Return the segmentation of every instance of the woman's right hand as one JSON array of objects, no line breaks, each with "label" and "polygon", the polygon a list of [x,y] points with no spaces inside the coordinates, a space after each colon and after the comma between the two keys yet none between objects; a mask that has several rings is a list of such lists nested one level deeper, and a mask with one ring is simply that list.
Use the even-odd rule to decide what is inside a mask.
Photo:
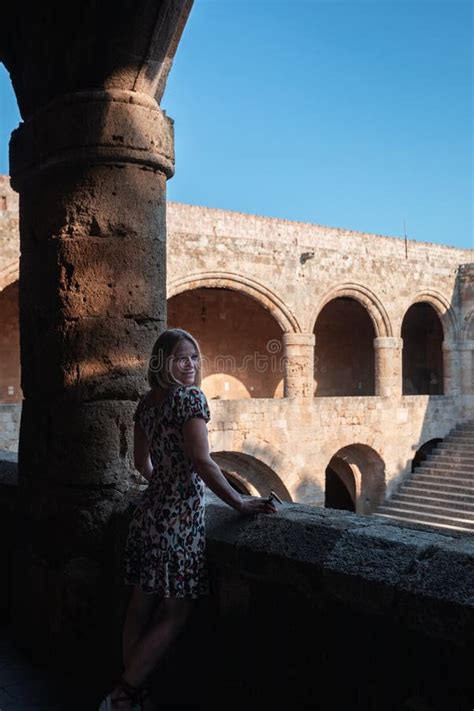
[{"label": "woman's right hand", "polygon": [[267,514],[276,513],[276,508],[270,497],[265,497],[245,496],[247,497],[242,497],[242,502],[239,510],[242,515],[249,515],[259,513],[265,513]]}]

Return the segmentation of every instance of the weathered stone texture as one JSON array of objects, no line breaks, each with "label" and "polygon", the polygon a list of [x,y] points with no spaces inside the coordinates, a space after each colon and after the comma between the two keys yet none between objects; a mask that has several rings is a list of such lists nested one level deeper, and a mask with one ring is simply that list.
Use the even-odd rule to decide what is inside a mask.
[{"label": "weathered stone texture", "polygon": [[18,224],[19,220],[19,198],[17,193],[11,188],[9,176],[0,175],[0,291],[18,278],[19,240],[19,228]]},{"label": "weathered stone texture", "polygon": [[[459,267],[472,261],[472,251],[425,243],[405,242],[400,239],[193,206],[168,203],[168,294],[173,305],[173,324],[188,327],[198,337],[214,331],[219,334],[221,354],[226,355],[226,333],[232,330],[222,319],[206,329],[200,321],[198,309],[192,319],[188,314],[195,290],[208,288],[231,289],[241,295],[242,310],[248,298],[270,312],[282,330],[282,341],[309,343],[322,308],[336,298],[349,298],[367,312],[373,331],[373,348],[361,354],[361,367],[373,359],[375,396],[311,397],[311,377],[301,375],[311,370],[312,347],[301,361],[300,345],[294,345],[285,366],[286,394],[300,397],[280,400],[258,399],[231,401],[225,397],[250,397],[232,391],[232,381],[229,377],[229,395],[221,394],[225,401],[212,401],[211,440],[214,453],[243,453],[265,463],[274,471],[292,498],[313,503],[324,503],[325,472],[330,460],[339,450],[350,445],[365,451],[366,463],[359,475],[353,466],[354,477],[368,478],[375,467],[368,460],[377,454],[384,466],[383,478],[389,493],[410,470],[416,449],[433,438],[443,438],[456,422],[472,417],[473,410],[467,396],[473,386],[471,370],[466,366],[461,370],[460,353],[467,364],[466,339],[461,326],[466,317],[466,268]],[[409,306],[419,302],[430,304],[442,324],[444,343],[438,358],[444,361],[444,395],[402,395],[402,323]],[[362,495],[363,481],[357,482],[360,511],[371,511],[382,492],[377,488]],[[362,377],[344,375],[342,361],[334,350],[330,352],[334,370],[333,389],[346,377],[363,381]],[[259,490],[264,494],[276,482],[270,478]],[[180,294],[187,299],[188,311],[180,310]],[[316,362],[318,358],[318,332],[316,327]],[[250,337],[245,347],[252,351],[253,343]],[[350,319],[338,327],[351,328]],[[268,382],[268,376],[261,374],[262,382]],[[315,382],[319,379],[315,362]]]},{"label": "weathered stone texture", "polygon": [[[284,498],[324,505],[326,467],[338,452],[349,464],[354,479],[356,510],[367,513],[410,472],[414,454],[427,441],[444,437],[457,422],[472,417],[472,349],[468,324],[473,306],[470,288],[472,251],[408,241],[391,238],[168,202],[168,245],[167,256],[169,324],[188,328],[200,339],[204,357],[204,388],[211,400],[211,443],[215,457],[253,493],[276,489]],[[137,198],[122,189],[123,172],[110,175],[111,168],[101,167],[94,178],[69,195],[66,220],[44,214],[44,199],[35,200],[32,224],[48,224],[50,251],[43,271],[36,269],[24,287],[33,305],[38,291],[51,282],[50,302],[59,303],[59,316],[65,321],[60,340],[54,333],[49,347],[47,332],[34,325],[25,336],[32,349],[45,348],[44,366],[28,368],[33,390],[61,388],[97,399],[110,392],[117,398],[135,397],[146,388],[145,362],[156,330],[147,313],[164,314],[157,290],[147,288],[157,269],[164,279],[164,265],[158,262],[164,245],[157,239],[161,225],[152,183],[143,203],[156,230],[148,240],[137,239],[133,205]],[[443,363],[444,395],[402,395],[402,321],[410,306],[421,301],[433,308],[442,326],[443,348],[436,356]],[[362,369],[354,376],[348,368],[351,342],[347,337],[344,359],[339,352],[346,328],[367,334],[356,361]],[[102,211],[88,212],[91,200],[102,194],[105,180],[113,181]],[[312,397],[312,390],[327,395],[349,386],[351,378],[355,381],[351,396]],[[326,390],[317,391],[322,366],[334,371],[325,381]],[[326,304],[324,335],[318,340],[318,317]],[[129,269],[124,282],[124,253]],[[339,332],[336,349],[330,340]],[[345,303],[350,309],[350,318],[344,316]],[[358,395],[358,380],[365,389]]]}]

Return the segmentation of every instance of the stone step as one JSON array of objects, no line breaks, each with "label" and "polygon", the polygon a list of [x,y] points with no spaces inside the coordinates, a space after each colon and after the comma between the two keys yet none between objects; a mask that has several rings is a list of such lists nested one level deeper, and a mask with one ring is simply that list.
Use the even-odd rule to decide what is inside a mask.
[{"label": "stone step", "polygon": [[468,498],[462,497],[454,498],[438,496],[436,494],[431,494],[412,492],[408,492],[398,491],[387,503],[391,503],[396,502],[402,504],[405,502],[415,505],[432,505],[437,507],[441,507],[472,511],[474,515],[474,495]]},{"label": "stone step", "polygon": [[408,479],[404,481],[392,497],[381,505],[375,514],[408,525],[412,522],[427,528],[437,528],[469,532],[474,532],[474,421],[468,421],[457,425],[449,434],[430,451]]},{"label": "stone step", "polygon": [[462,518],[458,516],[444,516],[438,513],[411,512],[401,507],[394,507],[386,505],[381,505],[377,511],[377,515],[387,515],[398,518],[402,517],[406,520],[412,520],[416,518],[422,522],[452,526],[459,530],[459,527],[468,530],[474,531],[474,515],[470,520]]},{"label": "stone step", "polygon": [[474,489],[472,482],[469,481],[467,485],[462,483],[463,482],[454,484],[448,479],[430,476],[425,480],[414,482],[415,485],[419,487],[428,487],[432,490],[436,491],[449,492],[465,495],[473,495]]},{"label": "stone step", "polygon": [[419,500],[421,499],[411,500],[395,496],[386,503],[391,508],[396,507],[408,511],[413,511],[421,513],[430,513],[442,515],[448,518],[454,517],[474,521],[474,508],[472,504],[453,504],[451,501],[448,506],[446,501],[437,502],[431,499]]},{"label": "stone step", "polygon": [[462,431],[466,431],[473,432],[474,434],[474,422],[470,421],[468,421],[464,423],[457,424],[453,431],[455,432]]},{"label": "stone step", "polygon": [[441,469],[459,471],[465,472],[467,475],[474,474],[474,465],[467,465],[463,464],[461,467],[457,461],[441,460],[434,460],[430,459],[423,462],[417,467],[416,471],[427,469]]},{"label": "stone step", "polygon": [[432,497],[441,500],[449,502],[450,501],[468,502],[474,505],[474,492],[470,494],[463,492],[462,489],[455,489],[449,486],[449,490],[443,489],[438,490],[430,488],[426,486],[418,486],[414,484],[407,483],[402,485],[398,491],[397,495]]},{"label": "stone step", "polygon": [[436,446],[436,450],[444,451],[448,450],[454,452],[464,452],[470,456],[474,451],[474,445],[468,444],[459,444],[455,442],[448,442],[444,441]]},{"label": "stone step", "polygon": [[474,482],[473,472],[457,470],[458,469],[451,469],[444,467],[432,467],[421,467],[416,469],[412,476],[418,478],[422,476],[432,475],[441,477],[455,481],[456,480],[462,479],[468,482]]},{"label": "stone step", "polygon": [[474,459],[474,448],[457,448],[453,446],[448,446],[450,447],[442,448],[438,447],[430,451],[426,456],[427,458],[432,456],[437,457],[443,456],[464,457],[468,459]]},{"label": "stone step", "polygon": [[474,434],[468,433],[450,433],[444,440],[444,442],[449,442],[471,444],[474,442]]},{"label": "stone step", "polygon": [[427,522],[415,516],[396,515],[385,513],[375,513],[374,515],[394,521],[409,526],[409,524],[416,524],[428,529],[438,528],[439,529],[466,532],[472,532],[474,528],[453,524],[431,522]]},{"label": "stone step", "polygon": [[459,463],[474,467],[474,451],[471,456],[465,454],[461,452],[457,453],[454,453],[450,450],[446,450],[444,451],[434,451],[427,456],[425,461],[445,461],[448,463]]}]

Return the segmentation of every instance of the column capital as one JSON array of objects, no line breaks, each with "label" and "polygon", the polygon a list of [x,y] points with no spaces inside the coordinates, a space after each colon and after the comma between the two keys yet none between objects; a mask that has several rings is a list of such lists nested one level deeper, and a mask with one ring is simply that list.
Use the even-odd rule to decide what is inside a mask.
[{"label": "column capital", "polygon": [[373,340],[375,350],[376,349],[388,348],[399,349],[403,349],[403,339],[394,337],[378,337]]},{"label": "column capital", "polygon": [[459,344],[455,342],[449,341],[443,341],[442,344],[442,350],[445,351],[455,351],[459,350]]},{"label": "column capital", "polygon": [[67,166],[109,164],[137,164],[164,173],[168,179],[174,172],[174,149],[173,122],[149,95],[132,91],[115,89],[81,92],[64,95],[52,101],[19,126],[13,133],[10,144],[10,170],[12,187],[19,191],[23,182],[46,170]]},{"label": "column capital", "polygon": [[474,351],[474,340],[470,340],[466,339],[467,340],[460,341],[458,345],[459,350],[462,351]]}]

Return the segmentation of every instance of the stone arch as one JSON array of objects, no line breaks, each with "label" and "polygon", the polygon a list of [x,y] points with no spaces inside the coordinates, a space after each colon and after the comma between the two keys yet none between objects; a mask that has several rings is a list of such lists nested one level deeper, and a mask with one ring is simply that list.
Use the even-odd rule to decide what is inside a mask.
[{"label": "stone arch", "polygon": [[233,395],[232,399],[250,399],[252,396],[245,383],[228,373],[217,376],[215,375],[210,375],[203,377],[201,385],[202,388],[210,399],[214,399],[213,392],[223,384],[218,382],[221,380],[231,384]]},{"label": "stone arch", "polygon": [[413,472],[417,466],[427,459],[427,458],[443,439],[439,437],[435,437],[428,440],[422,445],[416,451],[411,464],[411,472]]},{"label": "stone arch", "polygon": [[442,293],[432,290],[425,290],[419,294],[409,302],[403,312],[403,314],[398,326],[398,332],[397,336],[401,338],[403,321],[408,310],[417,303],[423,302],[428,304],[434,309],[440,320],[443,330],[444,342],[454,343],[458,340],[459,332],[459,325],[458,320],[454,312],[448,299]]},{"label": "stone arch", "polygon": [[[361,443],[353,443],[340,448],[329,460],[326,470],[326,483],[331,475],[337,477],[347,490],[349,496],[353,503],[353,508],[347,509],[363,514],[368,514],[377,509],[385,494],[385,463],[376,450],[369,446]],[[325,506],[332,509],[331,502],[325,495]],[[336,508],[346,508],[345,506],[336,506]]]},{"label": "stone arch", "polygon": [[270,398],[284,395],[282,388],[277,388],[285,374],[285,333],[271,311],[261,301],[252,297],[245,291],[218,286],[200,286],[194,282],[195,288],[182,291],[168,298],[168,326],[173,327],[182,327],[194,334],[201,345],[202,353],[202,384],[209,399],[237,400],[251,398]]},{"label": "stone arch", "polygon": [[288,490],[274,470],[262,461],[251,455],[234,451],[213,451],[211,456],[234,486],[242,493],[253,495],[267,496],[271,490],[275,491],[283,501],[292,501],[291,496]]},{"label": "stone arch", "polygon": [[0,270],[0,292],[11,284],[19,280],[19,263],[17,259],[16,261],[12,263],[7,265]]},{"label": "stone arch", "polygon": [[[233,457],[232,462],[237,463],[237,459],[235,455],[239,455],[239,462],[241,469],[235,469],[236,472],[244,472],[244,463],[258,466],[259,475],[255,482],[250,478],[246,478],[247,484],[255,487],[259,493],[268,493],[271,488],[285,501],[292,501],[294,497],[292,493],[293,484],[299,481],[298,476],[295,472],[295,457],[280,450],[269,442],[255,436],[246,436],[236,430],[216,430],[210,429],[209,436],[211,455],[224,454]],[[262,487],[260,491],[257,486]]]},{"label": "stone arch", "polygon": [[324,397],[375,396],[375,351],[374,344],[376,333],[373,320],[364,304],[350,296],[339,296],[327,302],[318,315],[314,328],[315,341],[314,350],[314,397]]},{"label": "stone arch", "polygon": [[215,288],[228,289],[244,293],[255,300],[272,314],[284,333],[301,333],[301,327],[296,317],[277,293],[253,279],[229,272],[205,272],[194,274],[171,281],[168,286],[168,299],[184,292],[199,288]]},{"label": "stone arch", "polygon": [[364,306],[368,313],[373,323],[375,332],[375,338],[393,336],[392,326],[388,315],[382,303],[374,293],[365,286],[354,283],[344,283],[333,288],[320,299],[312,313],[309,322],[307,332],[312,333],[314,330],[318,316],[324,307],[332,300],[342,297],[346,297],[354,299]]}]

